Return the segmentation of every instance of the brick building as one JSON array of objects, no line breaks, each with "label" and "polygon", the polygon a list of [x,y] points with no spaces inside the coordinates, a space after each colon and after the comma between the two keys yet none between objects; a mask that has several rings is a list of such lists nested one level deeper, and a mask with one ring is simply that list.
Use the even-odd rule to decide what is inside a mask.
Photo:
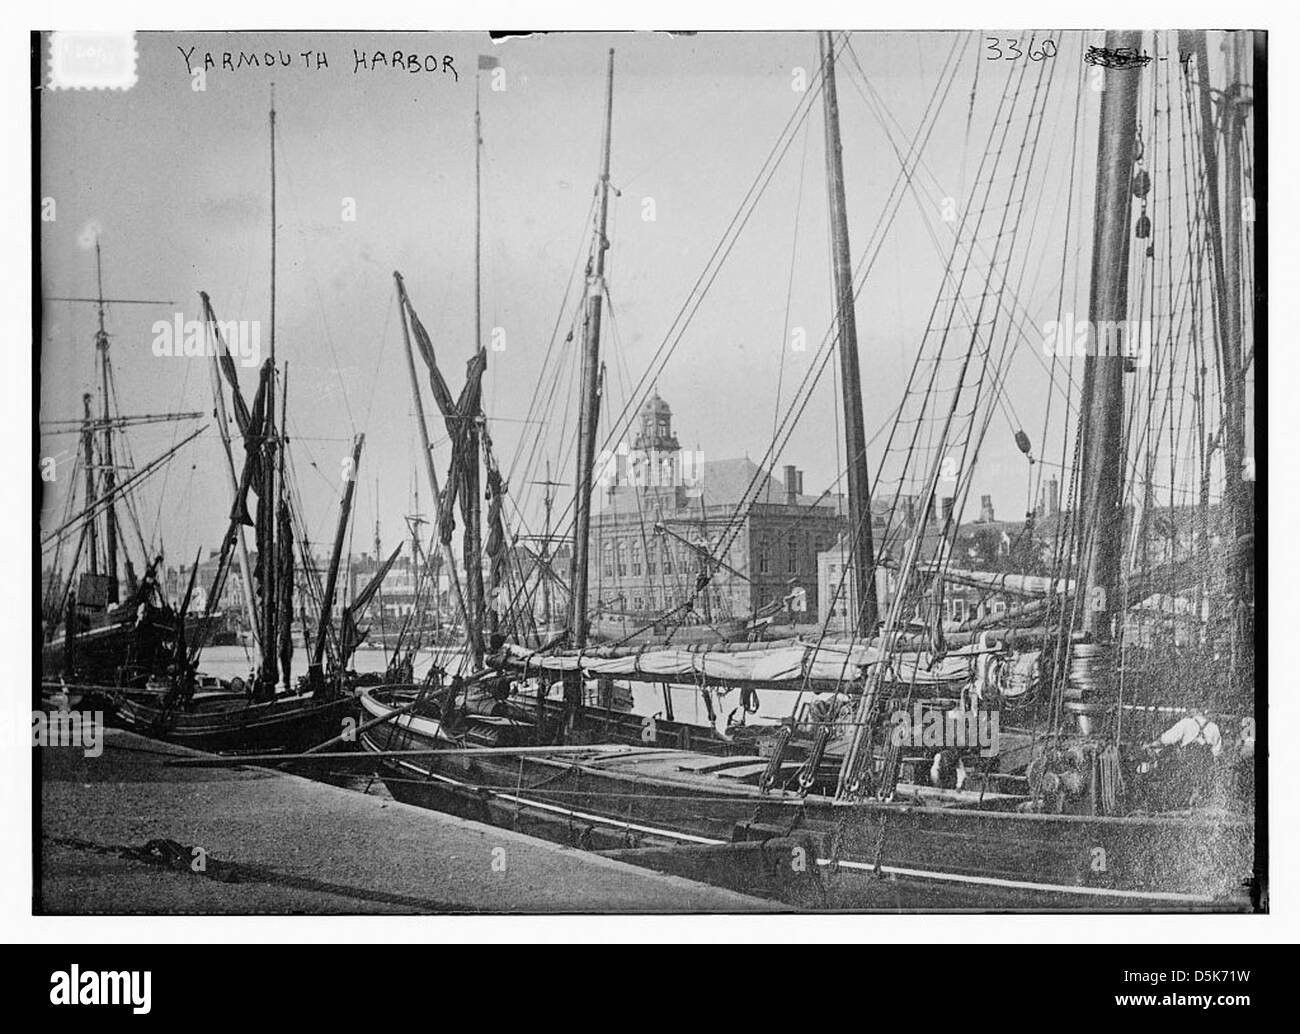
[{"label": "brick building", "polygon": [[817,621],[817,556],[833,543],[845,525],[838,497],[804,495],[801,471],[787,465],[780,481],[748,458],[705,461],[696,453],[683,451],[673,430],[671,407],[656,393],[643,405],[633,445],[601,459],[592,525],[592,610],[598,625],[640,626],[688,601],[710,556],[718,560],[706,591],[695,600],[695,615],[709,624],[747,619],[763,608],[775,609],[777,623],[811,623]]}]

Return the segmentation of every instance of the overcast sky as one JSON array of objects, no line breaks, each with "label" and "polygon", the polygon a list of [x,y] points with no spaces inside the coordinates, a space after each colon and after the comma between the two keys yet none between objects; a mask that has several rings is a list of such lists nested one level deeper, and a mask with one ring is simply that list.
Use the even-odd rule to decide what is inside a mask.
[{"label": "overcast sky", "polygon": [[[606,331],[607,425],[648,363],[801,95],[791,84],[818,65],[813,34],[554,35],[501,42],[470,34],[258,34],[140,33],[138,84],[128,91],[65,91],[43,95],[41,195],[57,200],[57,220],[42,225],[41,252],[45,295],[93,295],[94,265],[85,230],[99,229],[107,296],[173,301],[155,306],[110,306],[108,320],[121,407],[126,414],[213,407],[207,365],[151,354],[154,322],[199,316],[198,290],[207,290],[221,319],[267,320],[270,234],[268,112],[271,81],[277,94],[279,197],[278,359],[289,364],[289,430],[311,537],[324,544],[331,531],[351,434],[365,432],[354,550],[369,549],[376,514],[391,545],[411,504],[415,431],[391,273],[401,271],[455,391],[473,345],[473,121],[476,55],[497,56],[505,89],[482,74],[484,338],[500,327],[505,350],[489,352],[484,404],[504,468],[540,434],[557,480],[572,481],[571,458],[559,455],[560,428],[523,424],[573,266],[591,238],[588,217],[599,159],[607,49],[615,47],[611,232],[608,278],[615,311]],[[820,102],[798,136],[658,383],[683,445],[713,459],[762,454],[771,438],[779,383],[786,403],[828,328],[831,312]],[[925,152],[925,171],[895,221],[857,307],[868,435],[893,411],[940,285],[942,259],[929,233],[942,233],[942,197],[965,197],[992,126],[992,112],[1015,63],[988,61],[981,34],[855,34],[852,48],[901,140],[913,134],[950,54],[962,62]],[[1056,316],[1073,118],[1083,80],[1082,33],[1062,41],[1040,145],[1051,159],[1031,201],[1037,213],[1019,302],[1038,324]],[[230,489],[213,429],[144,491],[146,535],[161,534],[171,563],[221,541]],[[857,259],[880,215],[899,163],[855,69],[842,59],[839,82],[851,238]],[[1016,411],[992,425],[975,494],[992,493],[1000,517],[1022,518],[1028,481],[1009,424],[1022,422],[1039,449],[1047,393],[1041,362],[1019,354],[1006,383]],[[47,303],[42,349],[42,419],[79,417],[81,392],[94,389],[93,306]],[[805,469],[805,491],[820,492],[839,475],[835,386],[828,371],[779,461]],[[1085,95],[1072,220],[1090,214],[1097,96]],[[356,67],[355,50],[429,56],[439,72]],[[1065,306],[1086,307],[1087,238],[1068,257]],[[222,70],[222,52],[291,53],[290,68]],[[510,486],[529,525],[539,524],[538,465]],[[167,425],[132,434],[137,464],[165,449],[179,432]],[[42,441],[67,474],[72,436]],[[199,91],[189,72],[210,52],[216,62]],[[62,502],[66,476],[46,498],[45,521]],[[806,329],[807,352],[789,348],[790,328]],[[240,370],[250,397],[255,371]]]}]

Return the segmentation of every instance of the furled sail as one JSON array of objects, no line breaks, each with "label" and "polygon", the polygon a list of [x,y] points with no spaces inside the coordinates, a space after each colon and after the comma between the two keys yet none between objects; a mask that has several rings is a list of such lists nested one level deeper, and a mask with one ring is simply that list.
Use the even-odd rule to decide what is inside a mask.
[{"label": "furled sail", "polygon": [[975,659],[989,650],[974,646],[958,649],[937,660],[927,652],[887,652],[872,644],[806,640],[798,638],[768,643],[666,647],[597,648],[581,651],[542,652],[507,643],[500,658],[506,666],[528,673],[558,673],[581,670],[594,677],[704,685],[731,685],[750,684],[773,689],[821,691],[839,689],[864,678],[868,669],[884,661],[890,665],[893,682],[931,688],[966,683],[973,675]]},{"label": "furled sail", "polygon": [[293,648],[292,629],[293,618],[294,538],[288,505],[281,499],[278,510],[278,553],[279,561],[277,598],[279,613],[279,652],[281,668],[286,686],[290,684]]},{"label": "furled sail", "polygon": [[[251,490],[256,494],[262,482],[262,449],[268,433],[268,415],[266,411],[266,394],[268,385],[274,373],[268,359],[261,369],[259,384],[251,413],[241,427],[245,456],[245,461],[231,515],[232,519],[246,526],[254,526],[254,521],[248,511],[248,494]],[[262,544],[260,534],[258,540],[259,550]]]}]

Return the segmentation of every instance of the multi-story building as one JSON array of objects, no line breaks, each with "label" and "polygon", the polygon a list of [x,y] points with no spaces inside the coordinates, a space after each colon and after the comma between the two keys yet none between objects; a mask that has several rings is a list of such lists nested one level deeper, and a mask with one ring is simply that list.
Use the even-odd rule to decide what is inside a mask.
[{"label": "multi-story building", "polygon": [[[194,586],[190,601],[190,613],[198,613],[204,610],[214,587],[218,573],[220,552],[211,549],[207,558],[200,560],[195,573],[193,564],[166,567],[163,576],[163,588],[166,595],[175,605],[180,603],[189,585],[192,573]],[[244,582],[237,562],[232,559],[215,608],[227,614],[233,621],[241,621],[246,613]],[[250,551],[249,564],[256,565],[256,554]]]},{"label": "multi-story building", "polygon": [[[937,518],[928,524],[917,554],[923,569],[943,559],[944,570],[972,575],[965,583],[956,578],[945,581],[942,597],[942,621],[951,628],[970,621],[999,617],[1025,601],[1026,593],[1045,593],[1053,583],[1047,575],[1054,550],[1054,540],[1061,518],[1057,485],[1053,478],[1043,489],[1043,502],[1032,519],[1015,522],[997,520],[990,495],[982,495],[978,520],[958,524],[949,542],[940,530],[953,516],[954,498],[940,498]],[[818,558],[820,619],[832,633],[847,631],[856,588],[852,566],[846,572],[846,546],[842,539]],[[891,545],[878,553],[877,596],[882,621],[896,591],[898,554],[918,511],[915,500],[904,497],[900,499]],[[978,575],[998,575],[1000,580],[982,579]]]},{"label": "multi-story building", "polygon": [[[380,592],[367,611],[375,621],[390,622],[395,628],[415,607],[415,576],[409,557],[400,556],[386,575]],[[366,552],[357,556],[343,558],[336,593],[336,606],[344,605],[363,589],[380,564]],[[295,559],[295,613],[315,612],[315,605],[308,606],[307,601],[316,597],[324,580],[328,559],[313,555],[309,560],[310,568],[305,568],[301,556]],[[231,559],[217,607],[241,628],[246,625],[247,609],[244,600],[244,583],[238,562]],[[213,550],[208,557],[199,563],[191,603],[191,612],[203,611],[216,579],[219,553]],[[165,589],[170,599],[178,603],[188,586],[193,564],[166,568]],[[249,562],[252,569],[256,569],[257,553],[250,550]]]},{"label": "multi-story building", "polygon": [[[416,569],[409,556],[403,554],[398,557],[386,574],[378,591],[368,609],[369,620],[376,625],[382,622],[387,626],[398,627],[404,619],[413,613],[417,604],[417,586]],[[340,593],[340,599],[350,601],[366,587],[387,557],[377,558],[363,552],[359,557],[349,557],[343,576],[344,584]],[[432,599],[426,587],[424,609],[433,611]]]},{"label": "multi-story building", "polygon": [[599,625],[602,618],[626,625],[649,625],[662,615],[675,622],[708,572],[708,584],[694,599],[694,615],[708,624],[749,619],[759,612],[772,613],[776,623],[814,623],[818,612],[817,558],[845,527],[838,497],[804,495],[800,470],[786,465],[781,482],[748,458],[705,461],[699,453],[683,451],[673,430],[671,407],[656,393],[643,405],[633,445],[602,457],[591,532],[591,606]]},{"label": "multi-story building", "polygon": [[[847,536],[841,535],[831,547],[817,556],[818,604],[817,620],[829,631],[837,633],[848,631],[851,625],[851,615],[857,611],[857,587],[854,567],[850,562]],[[895,581],[895,570],[877,565],[876,572],[877,602],[882,613],[892,597]]]}]

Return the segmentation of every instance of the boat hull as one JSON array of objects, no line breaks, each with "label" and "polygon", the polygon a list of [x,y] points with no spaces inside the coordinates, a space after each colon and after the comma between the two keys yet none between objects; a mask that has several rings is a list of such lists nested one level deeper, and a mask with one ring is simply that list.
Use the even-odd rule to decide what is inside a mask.
[{"label": "boat hull", "polygon": [[307,695],[280,698],[272,701],[255,703],[233,694],[200,695],[185,709],[168,709],[155,697],[131,694],[119,699],[117,711],[119,720],[128,727],[147,736],[210,752],[235,751],[249,752],[304,751],[344,731],[344,720],[357,718],[357,705],[355,697],[348,696],[319,700]]},{"label": "boat hull", "polygon": [[71,681],[113,686],[141,684],[150,676],[163,672],[173,659],[169,641],[171,628],[151,622],[142,627],[130,618],[106,622],[96,627],[80,631],[73,640],[73,649],[69,651],[66,633],[62,630],[42,646],[41,662],[43,679],[62,675]]},{"label": "boat hull", "polygon": [[[757,784],[768,758],[711,756],[678,749],[607,744],[570,754],[452,753],[434,756],[377,759],[378,772],[396,799],[590,850],[707,846],[792,835],[807,836],[819,870],[827,908],[922,908],[998,910],[1245,911],[1252,907],[1245,886],[1254,862],[1253,822],[1240,816],[1093,817],[1020,813],[1007,796],[901,787],[912,801],[843,803],[824,797],[762,793]],[[435,722],[404,715],[362,732],[361,748],[374,752],[451,748]],[[381,716],[386,705],[366,694],[364,718]]]}]

